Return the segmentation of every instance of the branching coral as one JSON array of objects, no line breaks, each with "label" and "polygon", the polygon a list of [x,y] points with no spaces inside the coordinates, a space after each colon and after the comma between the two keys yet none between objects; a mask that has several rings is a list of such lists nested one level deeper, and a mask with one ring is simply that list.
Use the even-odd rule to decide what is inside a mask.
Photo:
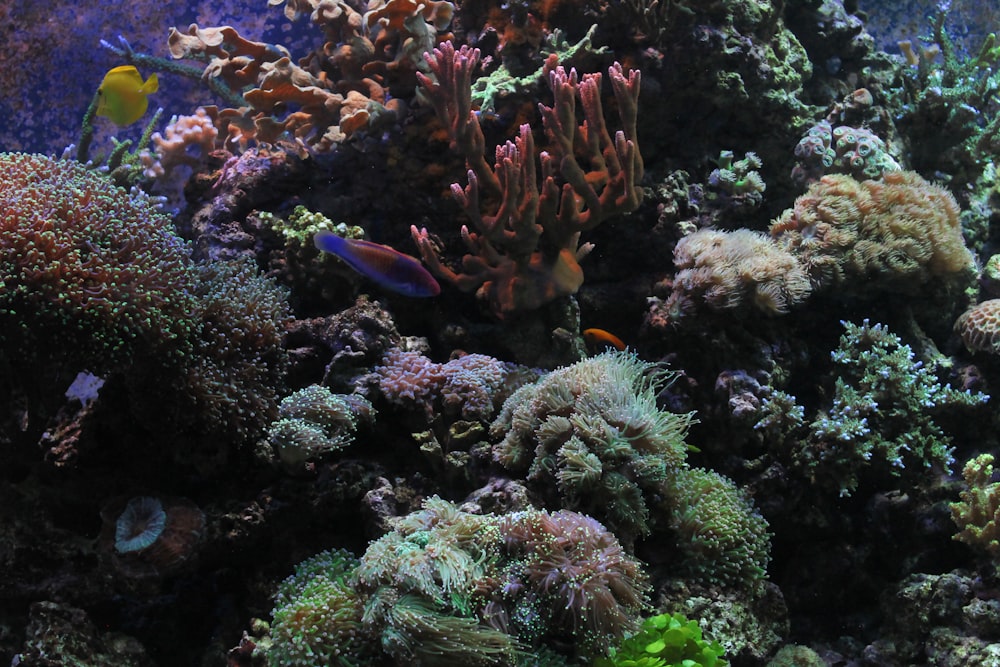
[{"label": "branching coral", "polygon": [[668,321],[678,323],[703,305],[714,311],[756,311],[771,315],[782,314],[805,300],[811,292],[809,276],[795,257],[764,234],[743,229],[730,232],[702,229],[682,238],[674,249],[674,263],[677,270],[673,280],[673,291],[665,302],[653,301],[653,309],[666,311]]},{"label": "branching coral", "polygon": [[981,548],[993,557],[1000,553],[1000,483],[992,482],[994,457],[989,454],[982,454],[967,461],[963,470],[963,476],[968,488],[960,493],[961,501],[950,504],[952,518],[960,530],[953,538],[974,547]]},{"label": "branching coral", "polygon": [[686,450],[684,436],[693,416],[664,412],[656,406],[656,393],[669,376],[629,353],[606,353],[549,373],[537,383],[522,387],[509,398],[491,428],[493,435],[503,439],[494,448],[494,457],[510,471],[527,473],[529,480],[552,504],[592,514],[628,541],[651,530],[650,505],[669,471],[682,465]]},{"label": "branching coral", "polygon": [[849,176],[837,174],[825,176],[815,183],[771,227],[771,234],[805,266],[815,287],[861,290],[871,290],[873,281],[885,290],[912,291],[933,279],[943,279],[972,269],[973,259],[963,240],[958,206],[953,196],[942,187],[929,183],[914,172],[889,171],[879,180],[857,181]]},{"label": "branching coral", "polygon": [[[638,71],[625,71],[617,62],[608,71],[624,127],[612,138],[606,127],[601,100],[601,74],[584,74],[581,81],[574,69],[568,72],[550,61],[548,76],[555,100],[552,107],[539,105],[550,151],[540,153],[540,184],[536,174],[534,138],[528,125],[523,125],[516,140],[497,147],[495,166],[491,168],[484,157],[485,139],[471,104],[472,74],[479,60],[479,51],[464,46],[457,50],[448,41],[426,58],[437,80],[418,75],[450,137],[452,146],[465,156],[469,169],[468,186],[453,185],[451,190],[473,225],[462,227],[462,236],[469,253],[464,256],[459,272],[443,263],[427,229],[410,228],[423,258],[435,273],[465,291],[476,291],[498,316],[536,308],[558,297],[576,293],[584,278],[578,261],[591,249],[589,244],[580,245],[580,233],[592,229],[611,216],[635,210],[642,198],[637,184],[644,173],[635,128],[640,77]],[[580,125],[577,120],[577,98],[586,121]]]},{"label": "branching coral", "polygon": [[839,488],[841,495],[848,495],[856,489],[863,471],[872,467],[894,475],[918,475],[920,471],[935,465],[948,469],[952,461],[951,439],[933,419],[946,408],[981,406],[989,397],[983,394],[959,391],[939,383],[933,372],[915,360],[911,348],[883,326],[865,321],[860,325],[847,322],[837,350],[832,353],[832,359],[839,368],[831,406],[819,414],[809,427],[809,436],[799,444],[794,456],[795,462],[818,484]]}]

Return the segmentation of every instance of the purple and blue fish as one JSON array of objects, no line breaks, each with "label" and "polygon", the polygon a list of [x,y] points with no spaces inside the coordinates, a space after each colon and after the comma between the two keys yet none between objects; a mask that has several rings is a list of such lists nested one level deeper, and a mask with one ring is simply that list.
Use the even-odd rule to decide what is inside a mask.
[{"label": "purple and blue fish", "polygon": [[319,250],[335,255],[356,271],[386,289],[411,297],[431,297],[440,294],[440,285],[430,273],[425,269],[417,258],[398,251],[388,246],[358,239],[346,239],[326,230],[320,230],[314,236],[314,243]]}]

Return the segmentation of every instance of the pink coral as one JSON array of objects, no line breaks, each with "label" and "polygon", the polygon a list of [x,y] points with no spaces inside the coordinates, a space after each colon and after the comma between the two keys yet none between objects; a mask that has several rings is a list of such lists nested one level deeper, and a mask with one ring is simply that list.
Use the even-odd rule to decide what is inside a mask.
[{"label": "pink coral", "polygon": [[[590,244],[580,244],[580,233],[594,228],[609,217],[637,209],[642,196],[638,183],[644,171],[636,140],[636,111],[640,80],[639,71],[626,71],[616,62],[608,71],[624,128],[612,138],[606,127],[601,100],[601,75],[567,72],[552,60],[547,63],[548,80],[554,96],[553,106],[539,105],[550,151],[540,153],[540,179],[536,177],[536,152],[530,126],[523,125],[516,140],[497,147],[494,168],[489,166],[483,154],[485,142],[476,114],[471,109],[472,73],[480,58],[478,49],[454,48],[448,41],[426,57],[436,79],[417,73],[439,116],[448,129],[452,145],[467,158],[469,185],[453,184],[452,192],[472,223],[460,231],[468,251],[458,272],[443,263],[427,229],[410,228],[413,237],[430,269],[465,292],[475,290],[498,316],[536,308],[558,297],[576,293],[584,279],[579,261],[591,250]],[[577,98],[585,120],[577,123]]]}]

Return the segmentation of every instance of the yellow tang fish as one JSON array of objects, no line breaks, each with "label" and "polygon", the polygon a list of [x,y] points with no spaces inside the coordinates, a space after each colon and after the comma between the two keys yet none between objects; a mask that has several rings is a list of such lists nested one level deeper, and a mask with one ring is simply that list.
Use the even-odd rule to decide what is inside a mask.
[{"label": "yellow tang fish", "polygon": [[118,126],[125,126],[135,122],[146,112],[148,105],[148,95],[158,91],[158,79],[155,73],[151,74],[145,83],[135,66],[127,65],[113,68],[107,72],[98,90],[99,100],[96,114],[108,118]]}]

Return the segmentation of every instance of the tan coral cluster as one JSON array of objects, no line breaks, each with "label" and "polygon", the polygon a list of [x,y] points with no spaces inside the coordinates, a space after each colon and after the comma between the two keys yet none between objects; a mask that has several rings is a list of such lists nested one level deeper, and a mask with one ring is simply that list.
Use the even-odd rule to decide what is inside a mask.
[{"label": "tan coral cluster", "polygon": [[805,300],[811,292],[809,276],[793,255],[762,233],[744,229],[728,232],[703,228],[681,239],[674,250],[674,262],[678,271],[674,278],[673,291],[663,306],[673,315],[670,319],[680,317],[694,309],[696,303],[703,303],[713,310],[718,311],[752,308],[770,315],[786,313],[792,307]]},{"label": "tan coral cluster", "polygon": [[912,291],[930,280],[961,272],[973,267],[973,259],[963,240],[960,222],[960,209],[953,196],[942,187],[928,182],[914,172],[886,172],[881,180],[858,181],[848,175],[828,174],[815,183],[771,227],[771,235],[804,264],[816,288],[836,286],[861,288],[870,280],[878,280],[881,285],[897,290]]},{"label": "tan coral cluster", "polygon": [[955,323],[955,329],[970,352],[985,352],[995,354],[1000,354],[1000,299],[990,299],[974,306],[962,314]]},{"label": "tan coral cluster", "polygon": [[[396,122],[406,110],[399,96],[412,93],[416,83],[415,75],[423,53],[451,35],[445,32],[455,8],[445,0],[421,4],[408,0],[376,0],[364,16],[342,0],[292,0],[286,3],[285,12],[291,19],[306,14],[325,31],[326,44],[295,62],[285,47],[247,40],[229,26],[203,28],[193,23],[185,32],[173,28],[167,41],[173,58],[206,61],[203,77],[225,93],[232,106],[217,112],[217,125],[227,147],[245,148],[251,143],[273,143],[288,136],[313,150],[325,151],[357,131],[379,129],[383,124]],[[270,5],[281,5],[283,0],[268,0]],[[394,98],[388,101],[390,89]]]},{"label": "tan coral cluster", "polygon": [[[162,134],[158,132],[152,135],[151,140],[154,145],[158,163],[161,169],[160,175],[171,172],[177,166],[195,166],[200,159],[206,156],[214,149],[218,131],[210,114],[200,106],[193,115],[174,116]],[[198,150],[192,152],[192,147]]]}]

